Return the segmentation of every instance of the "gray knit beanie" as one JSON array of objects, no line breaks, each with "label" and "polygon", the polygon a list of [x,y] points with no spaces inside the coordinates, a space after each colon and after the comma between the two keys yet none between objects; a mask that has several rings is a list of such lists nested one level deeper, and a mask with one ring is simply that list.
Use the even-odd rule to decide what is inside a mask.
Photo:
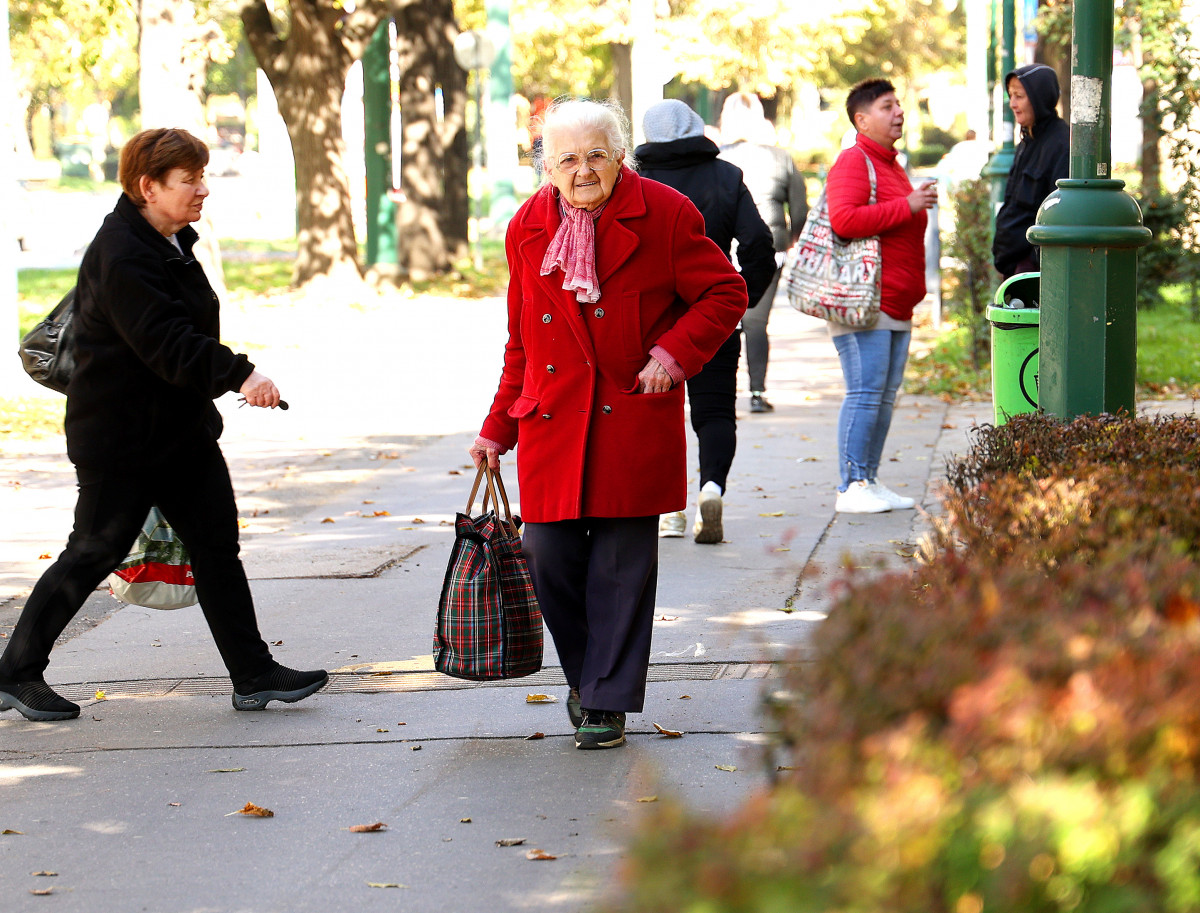
[{"label": "gray knit beanie", "polygon": [[643,131],[646,141],[651,143],[666,142],[684,138],[704,135],[704,122],[701,117],[682,101],[670,99],[655,104],[648,109],[643,118]]}]

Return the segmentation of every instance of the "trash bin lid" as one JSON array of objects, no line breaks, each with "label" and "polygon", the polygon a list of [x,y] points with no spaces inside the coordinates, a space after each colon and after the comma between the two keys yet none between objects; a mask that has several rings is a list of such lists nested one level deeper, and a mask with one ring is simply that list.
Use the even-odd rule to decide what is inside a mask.
[{"label": "trash bin lid", "polygon": [[995,325],[1008,327],[1035,326],[1040,326],[1040,308],[1009,308],[990,305],[986,309],[986,318]]}]

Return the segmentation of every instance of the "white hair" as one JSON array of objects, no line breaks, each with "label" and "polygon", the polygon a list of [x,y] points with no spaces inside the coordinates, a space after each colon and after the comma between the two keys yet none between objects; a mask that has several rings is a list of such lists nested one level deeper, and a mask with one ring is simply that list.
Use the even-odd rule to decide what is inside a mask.
[{"label": "white hair", "polygon": [[765,116],[763,106],[757,95],[748,92],[740,91],[728,96],[723,105],[720,120],[721,142],[726,144],[742,141],[769,144],[773,143],[771,127]]},{"label": "white hair", "polygon": [[624,154],[623,164],[636,170],[637,165],[631,149],[630,123],[619,103],[609,100],[601,101],[564,97],[555,100],[542,115],[542,155],[539,164],[543,172],[547,170],[547,163],[556,160],[558,148],[553,139],[560,130],[596,130],[604,135],[610,151],[615,156]]}]

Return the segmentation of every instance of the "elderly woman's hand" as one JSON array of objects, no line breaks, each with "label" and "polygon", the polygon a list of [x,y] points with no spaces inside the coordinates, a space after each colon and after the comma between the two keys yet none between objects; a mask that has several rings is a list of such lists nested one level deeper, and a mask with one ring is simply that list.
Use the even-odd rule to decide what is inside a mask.
[{"label": "elderly woman's hand", "polygon": [[500,466],[499,457],[501,450],[494,442],[478,437],[468,449],[468,451],[477,470],[485,459],[492,470],[498,470]]},{"label": "elderly woman's hand", "polygon": [[673,380],[664,366],[655,357],[650,357],[646,365],[638,375],[638,388],[640,393],[663,393],[669,391],[673,385]]},{"label": "elderly woman's hand", "polygon": [[280,392],[273,382],[255,369],[243,384],[239,390],[246,403],[252,406],[271,408],[279,406],[281,399]]}]

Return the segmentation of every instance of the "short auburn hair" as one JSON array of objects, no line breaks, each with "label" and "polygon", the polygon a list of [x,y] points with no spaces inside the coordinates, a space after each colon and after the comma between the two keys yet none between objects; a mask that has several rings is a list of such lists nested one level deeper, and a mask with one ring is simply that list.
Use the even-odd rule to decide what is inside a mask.
[{"label": "short auburn hair", "polygon": [[885,78],[875,77],[862,80],[851,88],[846,100],[846,111],[852,125],[856,127],[855,115],[860,112],[868,110],[873,103],[880,97],[890,92],[895,93],[895,86]]},{"label": "short auburn hair", "polygon": [[209,162],[209,150],[204,142],[187,131],[179,128],[155,128],[141,131],[130,139],[121,150],[118,170],[119,180],[125,193],[140,207],[145,205],[146,201],[140,190],[140,179],[144,176],[162,183],[174,168],[181,168],[191,172],[200,172]]}]

